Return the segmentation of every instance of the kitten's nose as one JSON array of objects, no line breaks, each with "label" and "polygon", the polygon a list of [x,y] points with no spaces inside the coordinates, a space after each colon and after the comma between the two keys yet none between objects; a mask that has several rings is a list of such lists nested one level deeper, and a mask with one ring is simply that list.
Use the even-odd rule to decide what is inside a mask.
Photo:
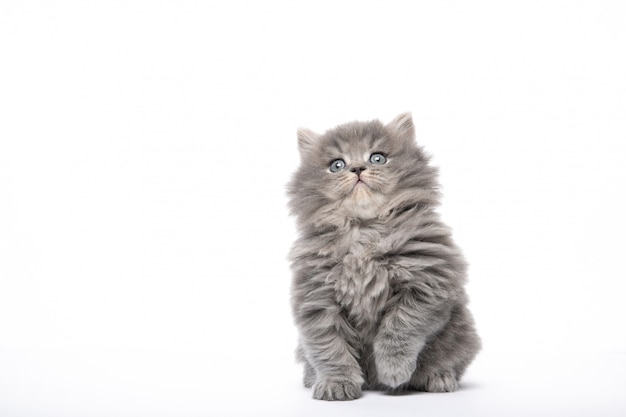
[{"label": "kitten's nose", "polygon": [[359,174],[367,168],[365,167],[357,167],[355,168],[351,168],[350,171],[355,173],[357,176],[361,175]]}]

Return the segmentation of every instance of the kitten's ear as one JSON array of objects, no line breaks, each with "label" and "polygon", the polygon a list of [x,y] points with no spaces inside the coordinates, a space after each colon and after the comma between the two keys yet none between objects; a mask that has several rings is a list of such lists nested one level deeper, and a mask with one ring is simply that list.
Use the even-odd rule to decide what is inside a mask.
[{"label": "kitten's ear", "polygon": [[298,144],[299,151],[302,159],[304,159],[306,155],[310,152],[314,145],[317,140],[319,139],[320,135],[308,129],[303,128],[299,128],[297,132]]},{"label": "kitten's ear", "polygon": [[386,127],[396,133],[399,138],[407,140],[415,140],[415,131],[411,113],[407,112],[399,115],[386,125]]}]

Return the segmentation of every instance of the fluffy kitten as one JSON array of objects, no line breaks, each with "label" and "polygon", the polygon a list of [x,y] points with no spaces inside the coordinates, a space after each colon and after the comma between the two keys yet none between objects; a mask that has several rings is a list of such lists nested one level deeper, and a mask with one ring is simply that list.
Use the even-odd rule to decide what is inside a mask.
[{"label": "fluffy kitten", "polygon": [[304,129],[297,131],[301,165],[288,186],[291,212],[296,215],[300,234],[290,254],[293,272],[292,307],[300,337],[297,356],[304,365],[304,386],[313,388],[313,398],[327,400],[347,400],[359,398],[362,389],[414,389],[435,392],[449,392],[457,389],[459,379],[480,348],[480,341],[475,331],[472,318],[466,306],[467,299],[463,286],[466,274],[466,263],[451,237],[450,229],[444,225],[435,209],[439,202],[437,170],[429,165],[429,158],[415,142],[414,126],[410,114],[402,114],[385,126],[379,121],[347,123],[320,135]]}]

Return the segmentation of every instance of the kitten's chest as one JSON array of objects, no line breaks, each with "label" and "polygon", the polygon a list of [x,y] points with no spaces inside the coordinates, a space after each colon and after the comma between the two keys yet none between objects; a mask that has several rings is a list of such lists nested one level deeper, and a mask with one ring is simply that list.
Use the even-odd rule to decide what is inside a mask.
[{"label": "kitten's chest", "polygon": [[333,271],[336,297],[338,302],[347,310],[351,318],[360,324],[366,324],[376,322],[387,299],[389,288],[388,270],[383,259],[380,255],[380,243],[382,238],[381,234],[371,230],[363,230],[355,228],[339,242],[337,249],[338,262]]}]

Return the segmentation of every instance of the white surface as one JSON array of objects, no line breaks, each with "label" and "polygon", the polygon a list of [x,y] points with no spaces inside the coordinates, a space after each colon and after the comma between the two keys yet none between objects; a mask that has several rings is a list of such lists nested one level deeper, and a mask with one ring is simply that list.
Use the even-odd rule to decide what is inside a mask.
[{"label": "white surface", "polygon": [[[623,256],[626,203],[626,45],[625,4],[619,1],[467,2],[377,2],[3,1],[0,13],[0,416],[129,415],[281,415],[335,413],[386,414],[390,410],[430,415],[489,414],[626,414],[620,395],[626,348]],[[441,210],[469,260],[471,304],[486,350],[468,372],[465,391],[450,395],[387,396],[373,393],[351,404],[324,404],[310,400],[292,360],[296,337],[289,312],[289,272],[286,255],[295,236],[293,220],[288,217],[284,187],[298,162],[295,131],[299,125],[320,131],[349,120],[379,118],[387,121],[402,111],[412,111],[419,138],[440,168],[445,199]]]},{"label": "white surface", "polygon": [[292,365],[286,366],[281,358],[253,358],[262,360],[245,365],[246,378],[240,372],[224,373],[222,360],[212,352],[141,350],[27,350],[11,351],[2,349],[0,359],[4,375],[0,380],[3,416],[201,416],[275,416],[279,417],[320,416],[411,416],[417,414],[424,416],[623,416],[626,408],[622,376],[626,370],[626,354],[528,355],[521,352],[504,354],[483,353],[464,380],[460,391],[446,394],[412,393],[396,395],[379,392],[366,392],[359,400],[347,402],[325,402],[311,399],[311,391],[300,386],[299,369]]}]

